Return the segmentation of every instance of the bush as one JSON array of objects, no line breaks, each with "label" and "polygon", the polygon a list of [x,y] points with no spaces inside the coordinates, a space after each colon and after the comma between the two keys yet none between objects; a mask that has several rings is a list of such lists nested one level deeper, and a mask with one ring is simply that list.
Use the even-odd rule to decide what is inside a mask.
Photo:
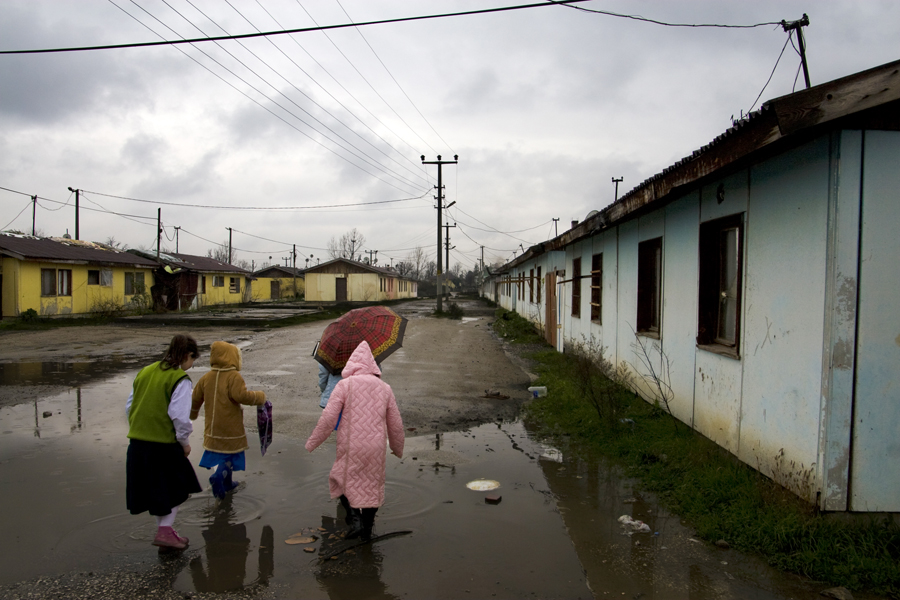
[{"label": "bush", "polygon": [[33,323],[39,321],[39,315],[35,309],[30,308],[20,313],[20,319],[24,322],[29,323]]}]

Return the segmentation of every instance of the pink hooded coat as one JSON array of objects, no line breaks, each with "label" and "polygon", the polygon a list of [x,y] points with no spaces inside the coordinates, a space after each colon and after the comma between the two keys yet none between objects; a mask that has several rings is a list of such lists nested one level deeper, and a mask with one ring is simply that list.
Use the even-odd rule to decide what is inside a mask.
[{"label": "pink hooded coat", "polygon": [[344,494],[353,508],[376,508],[384,503],[386,452],[385,439],[398,459],[402,457],[405,438],[402,420],[391,387],[380,379],[380,371],[367,342],[362,341],[354,352],[342,372],[343,379],[336,386],[314,430],[304,446],[311,452],[325,441],[334,429],[340,414],[341,420],[337,432],[336,458],[329,477],[331,498],[336,498]]}]

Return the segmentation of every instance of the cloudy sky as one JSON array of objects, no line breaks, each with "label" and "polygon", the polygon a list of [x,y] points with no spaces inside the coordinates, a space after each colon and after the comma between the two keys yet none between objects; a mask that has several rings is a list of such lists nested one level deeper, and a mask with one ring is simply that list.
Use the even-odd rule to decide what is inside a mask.
[{"label": "cloudy sky", "polygon": [[[202,255],[231,238],[237,257],[255,265],[282,264],[296,243],[299,265],[328,258],[328,243],[355,228],[380,265],[396,264],[419,246],[434,260],[437,244],[436,167],[420,163],[459,156],[459,164],[442,167],[450,231],[450,264],[472,269],[483,254],[487,264],[512,258],[514,252],[550,238],[614,200],[614,176],[621,195],[722,133],[745,111],[804,86],[798,52],[787,42],[787,34],[777,24],[745,29],[672,27],[557,5],[512,11],[188,45],[37,54],[0,54],[0,223],[0,228],[32,232],[32,195],[38,195],[35,220],[39,235],[75,234],[75,198],[68,188],[80,188],[79,238],[96,241],[114,240],[135,248],[155,248],[158,210],[164,227],[163,248],[185,253]],[[205,37],[362,22],[517,5],[504,0],[3,0],[0,4],[0,50],[63,48]],[[740,25],[811,19],[804,31],[813,86],[900,58],[900,3],[892,0],[765,1],[591,1],[577,7],[643,17],[668,23]]]}]

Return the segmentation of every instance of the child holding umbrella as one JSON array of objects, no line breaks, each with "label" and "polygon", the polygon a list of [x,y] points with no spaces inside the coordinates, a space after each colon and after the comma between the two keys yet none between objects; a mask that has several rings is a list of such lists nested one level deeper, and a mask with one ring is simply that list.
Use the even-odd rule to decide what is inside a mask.
[{"label": "child holding umbrella", "polygon": [[391,387],[380,379],[381,372],[367,342],[362,340],[353,352],[342,372],[342,379],[337,384],[314,430],[304,446],[311,452],[325,441],[341,418],[337,433],[337,447],[335,461],[328,478],[331,498],[339,498],[347,514],[347,521],[351,528],[347,538],[361,537],[364,542],[370,539],[377,510],[384,502],[386,456],[385,447],[386,438],[393,454],[401,459],[405,440],[402,419]]}]

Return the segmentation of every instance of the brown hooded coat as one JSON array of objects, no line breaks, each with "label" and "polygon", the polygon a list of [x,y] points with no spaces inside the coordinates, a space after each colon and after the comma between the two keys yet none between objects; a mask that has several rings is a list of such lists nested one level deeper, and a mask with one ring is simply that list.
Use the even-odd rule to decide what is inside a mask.
[{"label": "brown hooded coat", "polygon": [[217,341],[212,344],[210,358],[211,370],[200,378],[193,391],[190,418],[193,420],[197,418],[201,406],[206,403],[203,447],[207,450],[227,454],[231,454],[243,451],[249,448],[243,421],[243,409],[241,405],[261,405],[266,401],[265,393],[261,391],[248,391],[240,372],[242,364],[241,352],[238,347],[223,341]]}]

